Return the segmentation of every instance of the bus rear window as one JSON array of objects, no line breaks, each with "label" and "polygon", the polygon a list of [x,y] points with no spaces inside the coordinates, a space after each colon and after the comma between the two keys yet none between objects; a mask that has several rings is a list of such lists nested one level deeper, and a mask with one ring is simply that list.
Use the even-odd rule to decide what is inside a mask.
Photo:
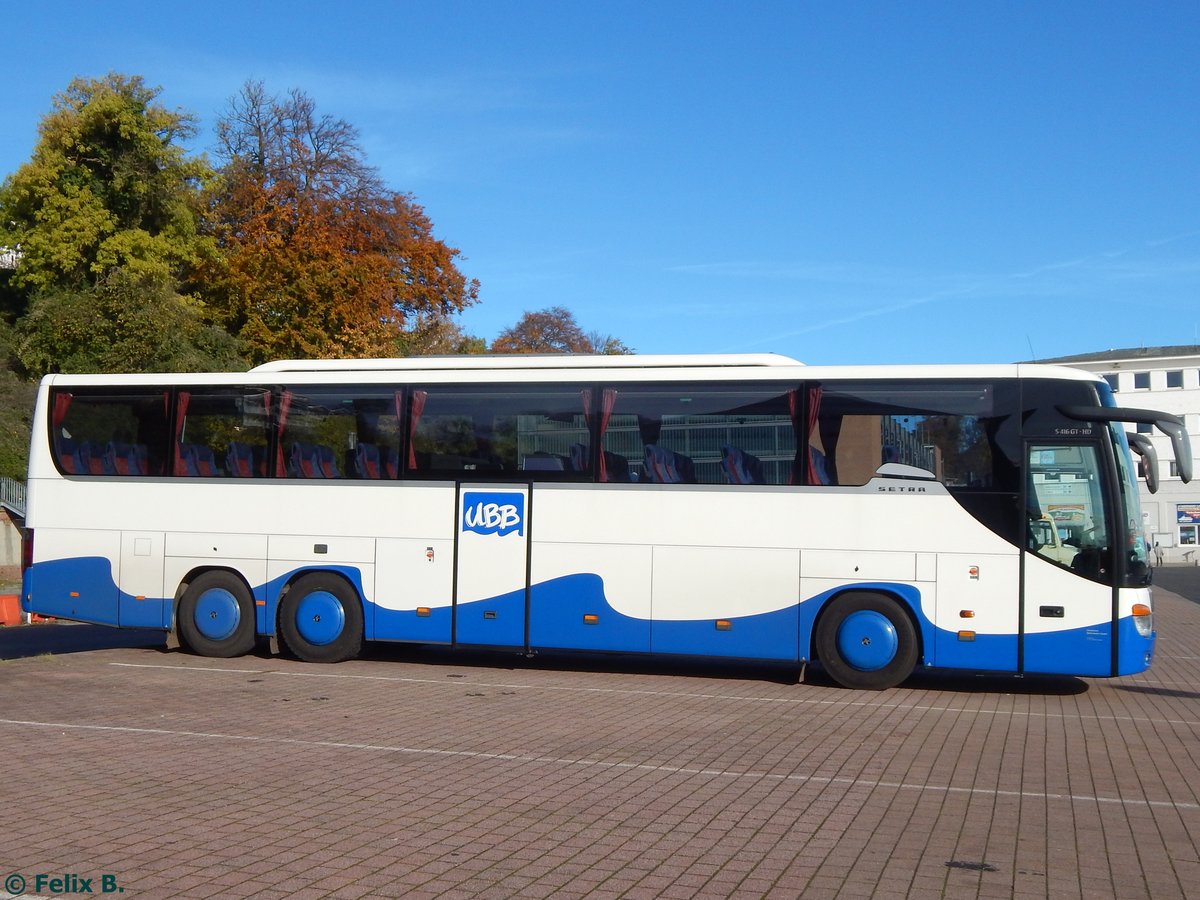
[{"label": "bus rear window", "polygon": [[169,402],[169,392],[92,392],[76,389],[72,391],[55,391],[52,398],[51,447],[57,467],[67,475],[153,476],[166,474],[165,449],[168,443],[167,409]]}]

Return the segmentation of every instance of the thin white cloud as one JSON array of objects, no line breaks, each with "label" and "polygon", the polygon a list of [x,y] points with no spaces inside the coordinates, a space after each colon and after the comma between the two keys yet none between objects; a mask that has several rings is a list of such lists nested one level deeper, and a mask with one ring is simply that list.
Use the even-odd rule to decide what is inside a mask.
[{"label": "thin white cloud", "polygon": [[[1071,298],[1093,299],[1115,284],[1138,281],[1199,286],[1200,255],[1166,258],[1138,258],[1143,251],[1200,236],[1200,231],[1192,231],[1166,238],[1147,241],[1132,247],[1042,264],[1031,269],[988,275],[967,276],[960,273],[933,275],[911,272],[886,272],[838,264],[792,263],[766,263],[739,261],[673,266],[669,271],[720,278],[756,278],[840,286],[845,291],[835,298],[825,297],[823,304],[814,304],[811,309],[834,308],[839,312],[781,332],[777,331],[728,349],[739,350],[778,344],[781,340],[816,333],[948,301],[1000,299],[1007,303],[1060,298],[1064,310]],[[862,296],[861,287],[886,286],[891,294],[913,292],[910,296],[883,303],[870,303]],[[702,303],[686,308],[690,315],[727,314],[727,305]],[[1127,299],[1141,301],[1145,286],[1140,285],[1139,295]],[[768,304],[778,310],[778,300]],[[914,289],[923,283],[925,291]]]}]

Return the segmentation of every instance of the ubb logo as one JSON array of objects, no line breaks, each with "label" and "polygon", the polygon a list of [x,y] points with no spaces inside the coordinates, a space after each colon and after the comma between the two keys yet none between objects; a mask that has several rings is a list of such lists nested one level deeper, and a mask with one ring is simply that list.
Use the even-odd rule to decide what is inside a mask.
[{"label": "ubb logo", "polygon": [[524,532],[524,496],[520,494],[472,492],[465,494],[463,512],[463,530],[485,535],[490,534],[504,535],[514,531],[523,536]]}]

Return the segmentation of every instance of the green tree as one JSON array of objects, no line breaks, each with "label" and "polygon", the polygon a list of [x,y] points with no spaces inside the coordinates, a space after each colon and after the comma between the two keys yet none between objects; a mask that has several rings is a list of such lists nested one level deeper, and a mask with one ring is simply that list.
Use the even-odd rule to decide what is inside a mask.
[{"label": "green tree", "polygon": [[0,317],[0,476],[24,479],[26,471],[32,410],[37,389],[36,385],[19,378],[6,364],[14,351],[16,339],[12,327]]},{"label": "green tree", "polygon": [[573,314],[564,307],[556,306],[534,312],[525,312],[516,324],[502,331],[493,342],[490,349],[494,353],[578,353],[616,355],[628,354],[634,352],[617,338],[599,332],[585,333],[576,321]]},{"label": "green tree", "polygon": [[391,356],[409,346],[435,345],[445,337],[443,325],[478,298],[478,283],[465,277],[456,266],[458,251],[434,237],[430,220],[410,196],[388,190],[364,160],[355,129],[344,121],[317,114],[312,100],[296,89],[282,99],[268,94],[261,83],[248,82],[217,124],[222,170],[209,193],[205,225],[223,253],[218,264],[201,268],[201,281],[212,290],[210,301],[215,320],[244,341],[253,362],[283,357]]},{"label": "green tree", "polygon": [[39,139],[31,159],[0,186],[0,246],[20,248],[21,260],[10,277],[12,287],[25,292],[26,303],[37,291],[53,288],[82,289],[95,284],[116,268],[157,276],[177,276],[211,250],[211,244],[197,233],[198,189],[211,172],[206,161],[188,156],[180,142],[196,133],[192,116],[167,109],[155,101],[160,89],[147,87],[140,77],[112,73],[101,79],[76,79],[54,99],[52,109],[39,126]]},{"label": "green tree", "polygon": [[223,330],[206,322],[202,305],[177,293],[169,277],[117,269],[94,285],[80,290],[58,288],[40,292],[17,327],[15,355],[23,369],[36,377],[51,372],[89,373],[228,370],[244,367],[236,341]]}]

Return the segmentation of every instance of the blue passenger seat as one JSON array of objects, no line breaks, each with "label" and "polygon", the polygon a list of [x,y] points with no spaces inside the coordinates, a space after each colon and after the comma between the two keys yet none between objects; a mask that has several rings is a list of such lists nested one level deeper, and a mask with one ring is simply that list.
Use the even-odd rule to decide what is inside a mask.
[{"label": "blue passenger seat", "polygon": [[765,484],[761,460],[739,448],[726,445],[722,447],[721,465],[730,484]]},{"label": "blue passenger seat", "polygon": [[685,483],[695,483],[694,463],[690,458],[664,447],[654,444],[646,444],[645,449],[645,457],[643,465],[647,481],[662,484]]},{"label": "blue passenger seat", "polygon": [[111,468],[113,474],[143,476],[148,474],[148,451],[145,445],[109,442],[106,452],[106,468]]}]

